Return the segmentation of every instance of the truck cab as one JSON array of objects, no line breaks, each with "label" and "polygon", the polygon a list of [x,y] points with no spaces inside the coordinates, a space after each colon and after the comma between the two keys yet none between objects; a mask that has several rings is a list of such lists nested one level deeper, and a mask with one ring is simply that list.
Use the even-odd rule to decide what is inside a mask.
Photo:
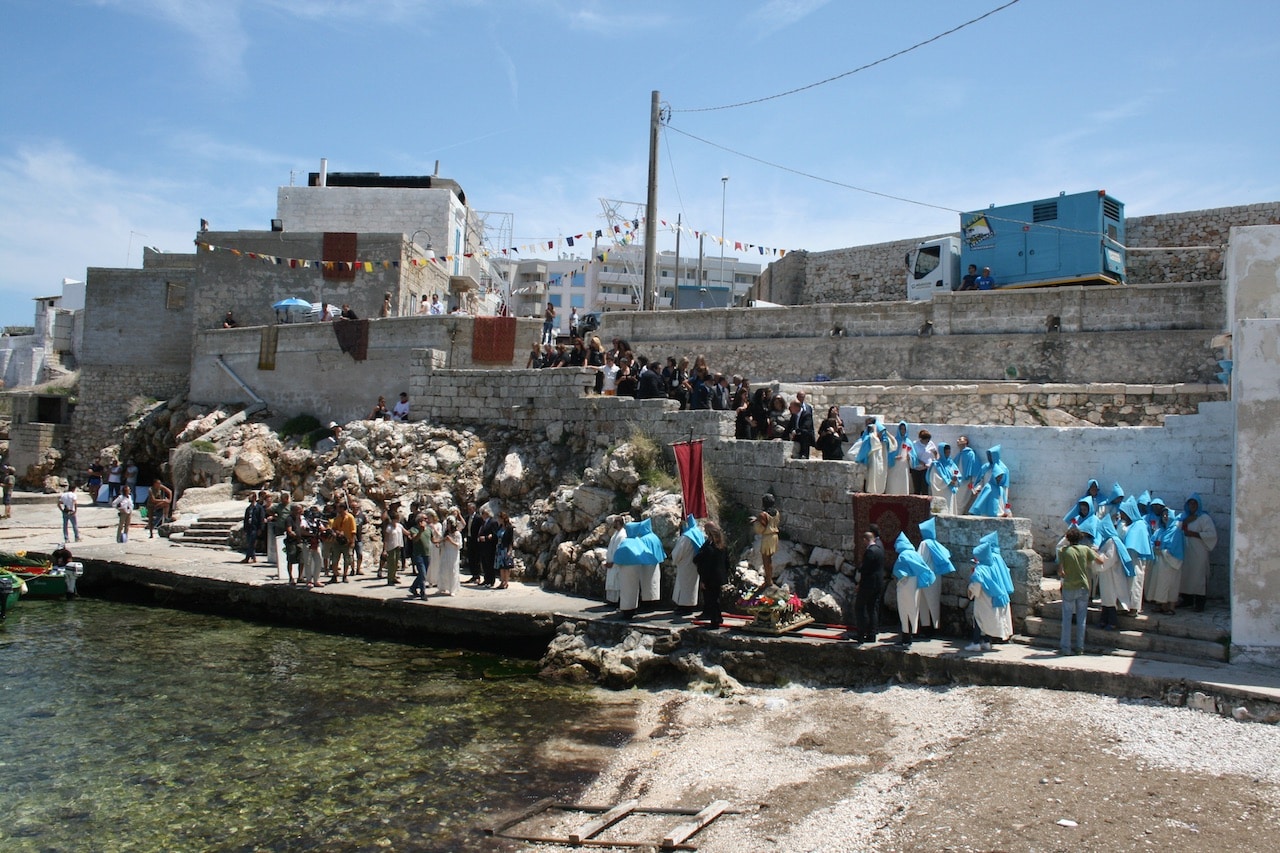
[{"label": "truck cab", "polygon": [[938,292],[950,292],[958,288],[961,280],[961,258],[960,239],[948,236],[923,242],[909,252],[906,257],[907,273],[907,299],[912,300],[929,300]]}]

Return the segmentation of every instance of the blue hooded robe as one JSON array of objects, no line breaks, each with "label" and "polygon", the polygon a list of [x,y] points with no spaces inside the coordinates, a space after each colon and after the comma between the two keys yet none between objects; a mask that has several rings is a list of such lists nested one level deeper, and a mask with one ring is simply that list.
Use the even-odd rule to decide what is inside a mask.
[{"label": "blue hooded robe", "polygon": [[893,570],[894,577],[901,579],[911,576],[916,578],[917,588],[922,589],[928,587],[936,582],[937,578],[934,572],[919,554],[904,533],[899,533],[894,545],[897,556]]},{"label": "blue hooded robe", "polygon": [[970,515],[998,517],[1002,514],[1007,503],[1009,471],[1001,460],[1001,445],[995,445],[987,451],[989,462],[982,467],[978,480],[987,479],[970,509]]},{"label": "blue hooded robe", "polygon": [[950,551],[935,538],[936,523],[933,517],[918,525],[922,538],[922,542],[929,554],[928,562],[933,572],[938,576],[950,574],[956,570],[952,561]]},{"label": "blue hooded robe", "polygon": [[658,565],[667,559],[661,540],[652,530],[651,519],[646,519],[639,522],[632,522],[625,525],[627,539],[620,543],[615,553],[614,560],[615,565]]}]

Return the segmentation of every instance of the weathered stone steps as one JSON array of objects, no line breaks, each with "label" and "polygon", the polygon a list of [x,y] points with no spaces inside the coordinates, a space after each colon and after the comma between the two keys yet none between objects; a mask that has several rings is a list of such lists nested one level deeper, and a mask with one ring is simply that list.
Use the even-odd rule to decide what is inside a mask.
[{"label": "weathered stone steps", "polygon": [[[1086,648],[1129,651],[1139,656],[1189,661],[1206,661],[1227,662],[1228,648],[1224,642],[1173,636],[1128,628],[1109,632],[1089,624],[1085,638]],[[1060,638],[1061,618],[1027,616],[1023,630],[1026,638],[1032,645],[1057,648]]]}]

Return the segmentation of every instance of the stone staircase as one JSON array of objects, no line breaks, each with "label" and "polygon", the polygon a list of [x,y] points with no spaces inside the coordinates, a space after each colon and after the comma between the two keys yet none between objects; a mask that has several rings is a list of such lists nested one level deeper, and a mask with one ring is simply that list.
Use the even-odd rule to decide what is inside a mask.
[{"label": "stone staircase", "polygon": [[[1180,609],[1173,617],[1150,612],[1118,617],[1119,630],[1109,631],[1097,627],[1101,614],[1100,606],[1090,603],[1085,641],[1087,652],[1181,661],[1200,661],[1227,662],[1230,641],[1230,613],[1225,603],[1211,602],[1204,612],[1197,613],[1190,608]],[[1026,617],[1022,634],[1015,636],[1015,641],[1048,648],[1058,648],[1061,628],[1061,599],[1041,604],[1037,615]]]},{"label": "stone staircase", "polygon": [[243,523],[243,514],[239,515],[217,515],[203,516],[179,530],[176,524],[170,529],[169,541],[173,544],[197,547],[213,548],[224,550],[231,546],[231,530]]}]

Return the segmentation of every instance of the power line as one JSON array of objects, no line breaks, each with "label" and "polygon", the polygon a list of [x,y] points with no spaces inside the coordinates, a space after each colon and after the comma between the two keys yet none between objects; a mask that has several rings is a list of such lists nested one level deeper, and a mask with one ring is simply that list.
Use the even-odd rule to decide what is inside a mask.
[{"label": "power line", "polygon": [[689,109],[671,110],[675,112],[706,112],[724,110],[756,104],[798,93],[829,83],[868,69],[923,47],[981,21],[1020,2],[1020,0],[1010,0],[1002,5],[946,31],[891,54],[846,72],[803,86],[776,94],[745,101],[719,106]]},{"label": "power line", "polygon": [[681,130],[668,124],[666,128],[687,137],[726,152],[761,164],[773,168],[813,180],[847,189],[888,199],[954,213],[962,213],[958,209],[907,198],[852,185],[789,167],[732,149]]}]

